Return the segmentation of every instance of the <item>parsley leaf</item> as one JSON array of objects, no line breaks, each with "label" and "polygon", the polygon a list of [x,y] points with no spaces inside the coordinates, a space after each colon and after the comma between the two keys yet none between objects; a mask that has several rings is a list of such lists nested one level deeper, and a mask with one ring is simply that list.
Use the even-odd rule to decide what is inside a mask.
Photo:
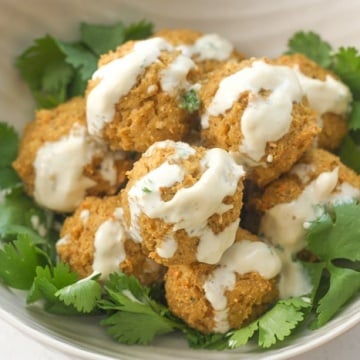
[{"label": "parsley leaf", "polygon": [[[360,205],[354,201],[349,203],[339,203],[325,209],[325,213],[313,222],[308,230],[307,235],[308,249],[316,254],[319,260],[317,264],[307,264],[307,267],[312,270],[310,274],[315,281],[313,281],[314,286],[313,295],[313,299],[318,298],[318,305],[316,309],[316,318],[312,324],[313,328],[320,327],[332,318],[354,295],[359,293],[360,289],[360,272],[353,269],[342,266],[340,262],[334,262],[338,259],[343,259],[358,264],[360,260]],[[329,279],[327,289],[322,289],[323,282],[318,281],[320,274],[326,274]]]},{"label": "parsley leaf", "polygon": [[149,296],[150,288],[142,286],[135,277],[126,275],[121,273],[112,273],[105,285],[105,291],[108,299],[100,301],[99,307],[110,312],[107,318],[102,321],[102,325],[108,326],[108,333],[118,341],[127,344],[148,344],[152,342],[155,336],[171,332],[178,326],[178,322],[173,317],[167,307],[154,300]]},{"label": "parsley leaf", "polygon": [[317,63],[321,66],[327,68],[331,65],[332,61],[332,48],[329,43],[321,39],[319,35],[311,31],[307,32],[299,31],[294,34],[288,41],[288,54],[297,53],[301,53],[305,55]]},{"label": "parsley leaf", "polygon": [[278,301],[275,306],[259,318],[250,324],[248,326],[232,332],[228,340],[229,347],[233,349],[240,347],[247,343],[257,332],[258,335],[258,345],[263,348],[268,348],[277,342],[285,339],[285,337],[289,336],[294,328],[304,320],[306,312],[311,308],[312,304],[309,298],[303,297],[298,298],[291,298]]},{"label": "parsley leaf", "polygon": [[43,253],[34,245],[27,235],[18,235],[17,240],[3,246],[0,250],[0,279],[8,286],[18,289],[26,290],[31,288],[37,266],[45,264],[47,260]]},{"label": "parsley leaf", "polygon": [[131,24],[124,29],[125,35],[125,41],[132,40],[139,40],[144,39],[150,37],[153,33],[153,24],[150,22],[143,20],[139,21],[139,22]]}]

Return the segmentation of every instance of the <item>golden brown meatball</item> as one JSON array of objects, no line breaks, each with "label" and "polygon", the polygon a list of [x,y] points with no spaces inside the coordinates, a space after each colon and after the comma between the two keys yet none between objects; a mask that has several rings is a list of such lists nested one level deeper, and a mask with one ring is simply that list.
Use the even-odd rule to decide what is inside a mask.
[{"label": "golden brown meatball", "polygon": [[195,65],[192,60],[173,48],[171,44],[160,38],[152,38],[144,41],[128,42],[100,58],[98,69],[93,75],[89,83],[87,91],[87,121],[89,132],[104,139],[114,149],[143,152],[154,142],[165,139],[180,140],[188,133],[192,117],[189,113],[180,107],[181,96],[191,87],[196,74]]},{"label": "golden brown meatball", "polygon": [[147,257],[140,244],[133,241],[128,235],[122,219],[122,211],[120,198],[116,196],[102,198],[92,197],[85,198],[72,216],[66,218],[60,233],[61,238],[57,244],[57,251],[61,261],[66,263],[83,278],[95,273],[102,273],[101,278],[105,279],[109,273],[120,270],[129,275],[134,275],[142,283],[146,285],[162,280],[164,273],[164,268]]},{"label": "golden brown meatball", "polygon": [[232,152],[238,161],[246,164],[248,172],[247,177],[261,187],[275,179],[281,174],[289,170],[292,166],[312,143],[319,130],[316,124],[316,114],[309,108],[294,71],[284,66],[279,66],[267,59],[252,59],[237,63],[228,63],[212,73],[205,79],[199,92],[202,103],[201,115],[202,137],[206,147],[220,147]]},{"label": "golden brown meatball", "polygon": [[201,76],[217,68],[221,64],[226,61],[233,60],[243,60],[245,56],[236,51],[233,46],[228,40],[217,34],[204,34],[198,31],[187,29],[162,29],[155,33],[154,36],[163,38],[174,46],[182,51],[184,55],[191,57],[195,62],[199,68]]},{"label": "golden brown meatball", "polygon": [[81,97],[76,97],[50,110],[41,110],[37,111],[35,120],[27,125],[21,140],[18,155],[13,165],[23,182],[28,193],[33,196],[38,203],[53,210],[63,212],[73,211],[83,198],[87,195],[102,195],[115,193],[124,182],[126,171],[130,169],[133,162],[127,153],[121,152],[110,152],[106,145],[99,143],[88,135],[85,124],[85,100]]},{"label": "golden brown meatball", "polygon": [[[218,265],[212,265],[197,263],[189,265],[171,265],[165,277],[165,286],[167,303],[171,311],[177,316],[181,318],[190,326],[204,333],[222,333],[231,329],[240,328],[258,317],[276,301],[279,295],[276,284],[276,277],[280,269],[280,261],[276,254],[271,253],[267,245],[263,243],[255,236],[239,228],[236,238],[236,242],[225,252]],[[266,261],[266,272],[262,267]]]},{"label": "golden brown meatball", "polygon": [[242,204],[242,181],[244,174],[242,166],[237,165],[229,154],[221,149],[207,149],[199,147],[192,147],[186,143],[169,141],[157,142],[147,150],[129,173],[129,181],[122,193],[124,208],[124,217],[133,237],[143,244],[146,249],[150,252],[149,256],[158,262],[165,265],[174,264],[188,264],[195,261],[200,261],[208,263],[216,263],[223,253],[231,244],[234,240]]},{"label": "golden brown meatball", "polygon": [[339,147],[341,143],[348,131],[348,126],[347,121],[350,108],[351,98],[351,92],[344,83],[333,73],[321,67],[311,60],[300,54],[286,55],[280,57],[276,60],[278,64],[288,66],[296,69],[299,80],[308,99],[310,106],[317,111],[318,120],[318,124],[322,130],[319,135],[317,145],[328,150],[334,150]]},{"label": "golden brown meatball", "polygon": [[309,223],[322,214],[323,207],[330,203],[352,201],[353,198],[360,199],[360,177],[352,170],[343,165],[338,157],[322,149],[313,149],[308,151],[292,169],[289,173],[270,184],[259,198],[254,198],[252,205],[263,214],[261,220],[259,232],[273,243],[287,249],[294,254],[305,247],[305,229]]}]

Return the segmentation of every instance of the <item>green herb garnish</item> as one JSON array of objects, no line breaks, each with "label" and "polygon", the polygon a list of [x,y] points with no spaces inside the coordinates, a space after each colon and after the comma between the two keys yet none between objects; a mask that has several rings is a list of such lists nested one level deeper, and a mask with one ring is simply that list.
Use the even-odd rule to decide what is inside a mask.
[{"label": "green herb garnish", "polygon": [[113,25],[101,25],[82,23],[80,27],[80,40],[72,42],[65,42],[50,35],[39,38],[16,59],[16,66],[32,92],[38,107],[45,108],[51,108],[74,96],[83,94],[88,80],[96,68],[99,55],[115,49],[119,45],[129,40],[147,38],[152,34],[152,23],[142,21],[126,26],[120,22]]},{"label": "green herb garnish", "polygon": [[201,103],[199,98],[195,90],[191,89],[182,96],[180,104],[180,108],[185,110],[190,113],[190,114],[199,110]]}]

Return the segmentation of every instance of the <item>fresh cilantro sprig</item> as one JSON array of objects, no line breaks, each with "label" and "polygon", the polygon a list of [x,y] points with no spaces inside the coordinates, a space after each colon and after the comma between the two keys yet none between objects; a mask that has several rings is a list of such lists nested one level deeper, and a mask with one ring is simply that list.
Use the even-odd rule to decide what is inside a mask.
[{"label": "fresh cilantro sprig", "polygon": [[2,249],[0,249],[0,280],[5,284],[10,287],[23,290],[27,290],[31,288],[35,276],[36,268],[40,265],[47,264],[48,258],[45,253],[38,248],[30,239],[29,235],[25,235],[19,234],[16,240],[12,242],[4,244]]},{"label": "fresh cilantro sprig", "polygon": [[[360,204],[353,202],[348,203],[336,204],[334,206],[327,209],[321,217],[312,222],[307,234],[308,249],[318,257],[318,262],[311,264],[307,264],[314,286],[312,297],[319,300],[316,307],[316,318],[312,326],[315,328],[322,326],[341,310],[344,305],[360,292],[360,271],[355,270],[360,261]],[[334,262],[339,259],[346,260],[347,267],[341,266],[342,262]],[[326,283],[327,287],[323,288],[324,283],[319,280],[325,277],[328,279]],[[349,267],[349,263],[355,266]]]},{"label": "fresh cilantro sprig", "polygon": [[79,280],[78,274],[70,270],[68,264],[58,263],[54,267],[50,266],[40,267],[36,267],[36,275],[33,280],[32,286],[28,294],[27,303],[31,304],[41,299],[44,303],[44,307],[48,312],[65,315],[72,315],[82,313],[90,313],[96,309],[97,303],[101,296],[101,287],[97,280],[98,274],[85,279]]},{"label": "fresh cilantro sprig", "polygon": [[36,39],[33,44],[18,56],[15,63],[22,77],[27,83],[36,101],[38,107],[45,108],[51,108],[74,96],[83,94],[88,80],[96,68],[99,55],[115,49],[119,45],[128,40],[135,40],[149,37],[152,33],[153,27],[151,23],[144,21],[126,26],[121,22],[110,25],[102,25],[82,23],[80,27],[80,40],[72,42],[65,42],[50,35]]},{"label": "fresh cilantro sprig", "polygon": [[102,325],[106,326],[108,333],[118,341],[127,344],[150,344],[156,336],[172,332],[180,326],[181,322],[175,319],[166,306],[156,301],[150,297],[150,288],[141,285],[135,277],[126,275],[121,273],[112,273],[105,285],[106,299],[100,301],[99,307],[109,312],[109,316],[102,321]]},{"label": "fresh cilantro sprig", "polygon": [[257,343],[261,348],[268,348],[280,341],[282,341],[291,334],[294,329],[302,322],[312,306],[311,298],[303,297],[298,297],[278,301],[275,306],[259,318],[247,326],[238,330],[231,332],[228,341],[229,347],[234,349],[245,345],[257,332],[258,336]]}]

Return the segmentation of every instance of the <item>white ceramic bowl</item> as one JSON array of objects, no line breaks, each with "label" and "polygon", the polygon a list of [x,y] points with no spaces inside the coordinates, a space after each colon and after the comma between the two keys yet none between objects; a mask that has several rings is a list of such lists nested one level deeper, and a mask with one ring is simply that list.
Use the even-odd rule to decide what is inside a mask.
[{"label": "white ceramic bowl", "polygon": [[[358,18],[360,11],[360,2],[347,0],[340,1],[330,0],[279,0],[275,1],[247,0],[196,0],[167,1],[155,0],[108,0],[98,1],[64,0],[60,1],[30,0],[22,3],[11,0],[0,0],[0,98],[1,120],[13,124],[20,130],[26,122],[32,118],[34,104],[25,84],[19,79],[13,64],[15,56],[32,42],[34,38],[48,33],[66,40],[75,38],[79,23],[83,21],[103,23],[110,23],[120,19],[126,23],[141,19],[147,19],[155,23],[156,28],[169,27],[187,27],[209,32],[217,32],[231,39],[239,50],[249,55],[277,55],[285,50],[287,40],[296,30],[314,30],[336,47],[342,45],[353,45],[360,48],[360,29]],[[91,359],[225,359],[258,359],[262,358],[281,359],[290,358],[321,345],[348,330],[360,322],[360,299],[355,300],[339,315],[324,327],[314,332],[303,332],[279,349],[271,350],[265,353],[248,346],[237,351],[227,352],[208,352],[188,349],[184,341],[175,336],[164,337],[150,347],[128,346],[119,345],[108,338],[103,331],[94,322],[82,319],[54,317],[37,309],[26,309],[23,296],[0,286],[0,318],[8,321],[18,327],[27,334],[46,344],[71,355]]]}]

